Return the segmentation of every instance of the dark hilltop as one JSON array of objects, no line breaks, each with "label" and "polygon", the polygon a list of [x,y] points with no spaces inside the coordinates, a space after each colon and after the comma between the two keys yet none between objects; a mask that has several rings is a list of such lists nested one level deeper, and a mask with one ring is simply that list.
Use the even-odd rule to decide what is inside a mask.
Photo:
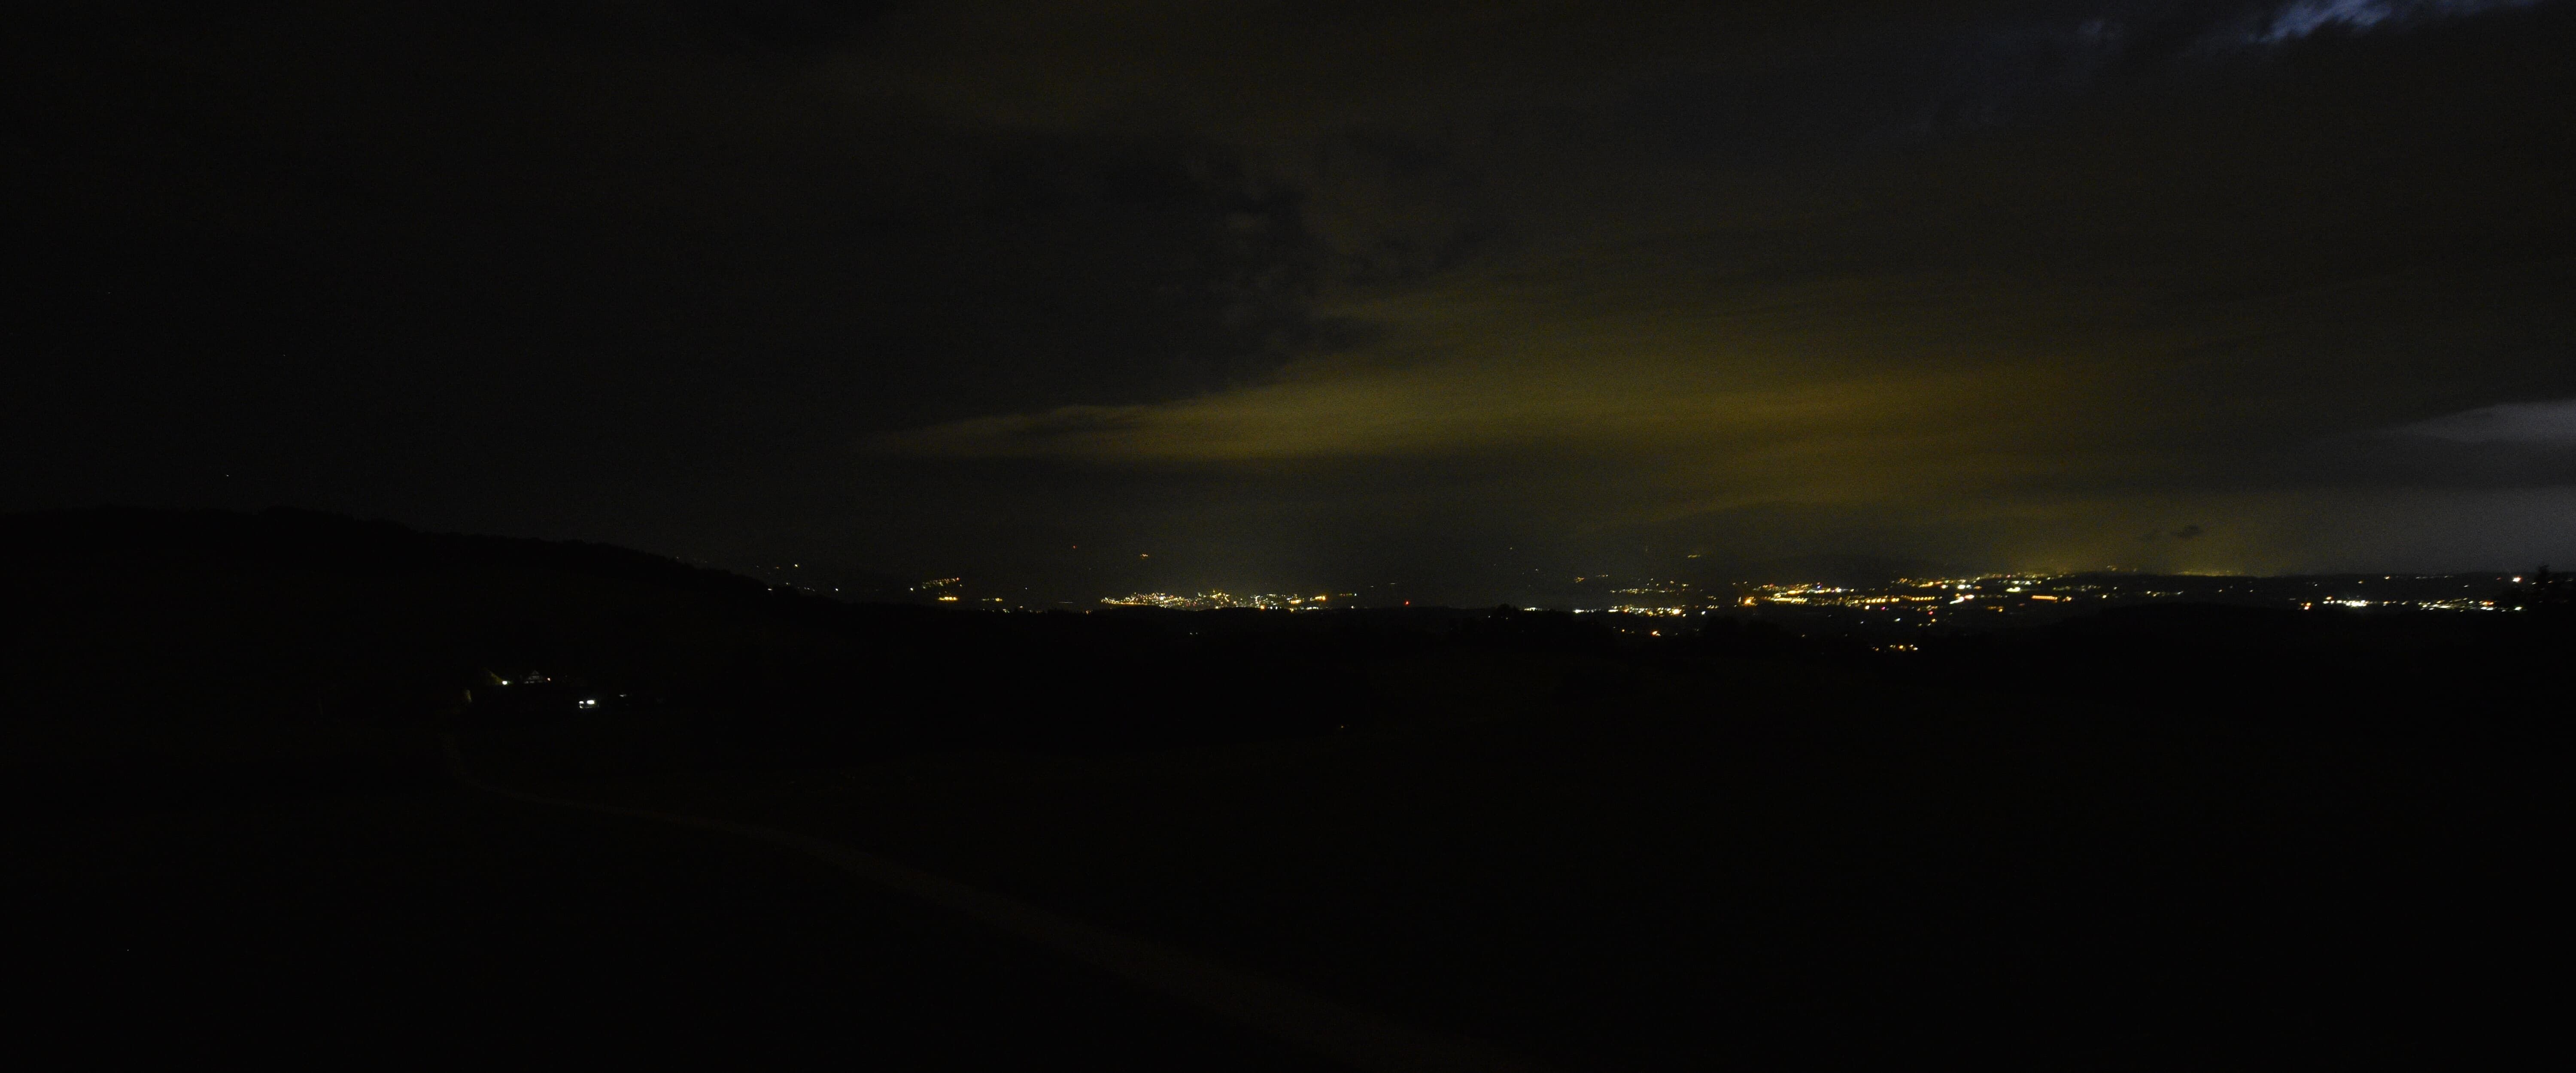
[{"label": "dark hilltop", "polygon": [[528,1039],[719,1056],[743,1047],[1069,1066],[1110,1057],[1174,1068],[1324,1060],[1157,994],[1080,982],[1088,969],[881,891],[800,869],[783,850],[476,792],[477,785],[816,835],[1247,971],[1420,1030],[1561,1068],[1693,1068],[1720,1061],[1877,1065],[1966,1056],[2150,1066],[2218,1053],[2267,1062],[2504,1047],[2518,1037],[2555,898],[2542,807],[2562,779],[2576,622],[2557,583],[2535,576],[2510,613],[2371,613],[2161,603],[1900,645],[1794,633],[1770,621],[1433,608],[1013,614],[836,601],[616,547],[433,534],[317,513],[93,510],[3,520],[10,799],[28,856],[16,890],[48,925],[27,949],[66,1013],[120,1009],[159,1027],[124,1044],[158,1049],[186,1031],[257,1041],[320,1009],[330,1037],[378,1049],[429,1031],[452,1054]]}]

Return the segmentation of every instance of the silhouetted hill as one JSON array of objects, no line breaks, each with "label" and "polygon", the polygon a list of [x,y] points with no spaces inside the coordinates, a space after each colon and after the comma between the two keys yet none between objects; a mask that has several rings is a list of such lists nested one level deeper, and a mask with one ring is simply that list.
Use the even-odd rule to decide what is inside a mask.
[{"label": "silhouetted hill", "polygon": [[0,519],[0,582],[10,595],[8,681],[21,697],[55,708],[139,717],[160,703],[243,712],[360,706],[376,710],[433,708],[491,671],[569,664],[609,677],[668,667],[714,639],[796,627],[814,617],[805,600],[779,595],[748,579],[604,545],[420,533],[395,525],[282,509],[255,514],[104,509]]},{"label": "silhouetted hill", "polygon": [[[373,972],[372,1017],[526,978],[615,1007],[760,1010],[813,987],[866,990],[805,971],[814,929],[853,914],[785,897],[810,883],[528,813],[446,790],[441,735],[487,780],[773,825],[851,843],[1451,1030],[1596,1068],[1918,1064],[1927,1055],[2045,1054],[2060,1064],[2164,1064],[2210,1053],[2281,1066],[2339,1032],[2344,1056],[2430,1039],[2446,1052],[2528,1021],[2529,941],[2560,897],[2529,850],[2561,835],[2533,803],[2558,780],[2568,713],[2568,618],[2558,612],[2442,614],[2159,604],[1901,646],[1794,634],[1769,621],[1460,608],[1011,614],[845,604],[614,547],[431,534],[318,514],[101,510],[0,518],[0,716],[9,816],[48,848],[54,912],[75,939],[157,919],[139,945],[223,981],[255,950],[305,967],[278,992],[305,1004]],[[520,911],[533,890],[574,920],[626,898],[617,932],[563,945],[564,920]],[[803,905],[747,968],[722,960],[780,904]],[[666,940],[699,952],[686,980],[635,976]],[[132,975],[75,940],[43,971]],[[261,992],[210,1007],[185,988],[169,1008],[266,1008]],[[390,935],[392,954],[346,955]],[[636,842],[628,857],[576,850]]]},{"label": "silhouetted hill", "polygon": [[417,768],[426,761],[426,722],[490,675],[564,666],[601,681],[710,674],[703,661],[798,629],[807,600],[780,596],[747,579],[608,546],[420,533],[400,526],[284,509],[255,514],[99,509],[0,518],[0,690],[6,690],[15,765],[161,772],[122,779],[152,783],[179,770],[256,770],[236,780],[272,784],[349,764]]},{"label": "silhouetted hill", "polygon": [[1878,584],[1905,577],[1942,576],[1959,572],[1956,568],[1922,559],[1848,554],[1813,554],[1761,560],[1733,567],[1735,579],[1787,583],[1810,582],[1841,585]]},{"label": "silhouetted hill", "polygon": [[[993,615],[835,601],[635,551],[601,545],[430,533],[316,513],[97,509],[0,518],[0,689],[7,697],[17,764],[204,765],[313,753],[418,752],[433,720],[544,725],[613,720],[621,732],[658,725],[663,748],[697,757],[784,761],[941,742],[1085,747],[1298,732],[1348,723],[1330,699],[1348,693],[1353,646],[1343,637],[1261,641],[1269,620],[1118,614]],[[1290,677],[1294,690],[1248,687]]]},{"label": "silhouetted hill", "polygon": [[1493,609],[1402,608],[1309,613],[1113,611],[1016,615],[849,603],[608,545],[440,534],[316,513],[101,509],[0,518],[0,683],[16,768],[99,773],[103,784],[352,785],[427,769],[433,728],[453,722],[506,730],[533,764],[557,770],[817,764],[920,748],[1104,749],[1331,733],[1414,719],[1465,718],[1542,698],[1610,700],[1641,672],[1687,674],[1713,706],[1745,680],[1788,679],[1943,683],[1949,689],[2045,688],[2069,697],[2163,697],[2189,718],[2239,711],[2347,720],[2436,719],[2548,739],[2564,721],[2557,677],[2545,669],[2566,650],[2566,624],[2548,614],[2345,614],[2202,605],[2135,606],[2042,627],[1934,640],[1904,652],[1721,619],[1686,621]]}]

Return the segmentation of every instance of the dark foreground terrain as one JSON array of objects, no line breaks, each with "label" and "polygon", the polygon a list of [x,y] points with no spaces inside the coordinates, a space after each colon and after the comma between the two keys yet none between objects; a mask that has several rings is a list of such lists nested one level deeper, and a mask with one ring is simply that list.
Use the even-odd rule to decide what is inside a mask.
[{"label": "dark foreground terrain", "polygon": [[1496,612],[1000,616],[837,605],[615,549],[424,535],[318,516],[91,512],[5,520],[5,681],[12,961],[42,994],[15,1012],[35,1035],[98,1050],[499,1060],[608,1054],[709,1060],[811,1057],[878,1068],[1314,1068],[1326,1063],[1289,1043],[772,846],[724,834],[500,798],[464,788],[439,744],[454,739],[471,774],[500,785],[811,834],[1292,986],[1394,1022],[1572,1069],[1913,1067],[1959,1061],[2131,1068],[2444,1062],[2555,1048],[2570,631],[2558,613],[2352,616],[2164,606],[1890,652],[1711,620],[1652,636],[1561,616]]}]

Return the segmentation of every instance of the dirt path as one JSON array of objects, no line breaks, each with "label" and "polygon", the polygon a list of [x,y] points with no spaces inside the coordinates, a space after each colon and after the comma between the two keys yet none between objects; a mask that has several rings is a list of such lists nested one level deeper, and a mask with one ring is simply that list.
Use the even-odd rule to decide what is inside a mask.
[{"label": "dirt path", "polygon": [[490,785],[471,775],[452,739],[447,742],[448,756],[460,781],[478,791],[528,803],[638,819],[736,836],[796,851],[867,882],[1021,938],[1222,1019],[1372,1073],[1449,1073],[1453,1071],[1539,1071],[1547,1068],[1531,1059],[1485,1044],[1410,1028],[1257,975],[1220,965],[1174,947],[1098,927],[827,840],[751,824],[533,794]]}]

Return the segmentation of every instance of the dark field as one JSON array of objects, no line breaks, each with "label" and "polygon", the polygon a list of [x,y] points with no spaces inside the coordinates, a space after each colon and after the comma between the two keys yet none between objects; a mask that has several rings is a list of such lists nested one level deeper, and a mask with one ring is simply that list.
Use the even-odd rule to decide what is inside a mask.
[{"label": "dark field", "polygon": [[266,1057],[351,1065],[640,1061],[700,1065],[833,1063],[861,1068],[979,1069],[1012,1068],[1322,1069],[1331,1066],[896,897],[848,882],[814,863],[724,837],[536,809],[458,792],[177,810],[109,819],[52,817],[15,839],[13,966],[38,988],[15,1009],[21,1042],[104,1059],[163,1061]]},{"label": "dark field", "polygon": [[1169,939],[1417,1022],[1497,1041],[1575,1069],[1904,1064],[1950,1058],[2116,1067],[2387,1056],[2390,1048],[2474,1049],[2536,1022],[2538,996],[2511,982],[2546,974],[2535,931],[2546,873],[2525,801],[2540,773],[2464,743],[2385,733],[2332,738],[2120,704],[1932,696],[1858,683],[1824,701],[1774,686],[1736,683],[1711,701],[1705,682],[1676,675],[1609,698],[1540,699],[1512,713],[1315,740],[1108,756],[949,755],[789,773],[710,773],[564,787],[564,791],[821,832],[1114,926]]},{"label": "dark field", "polygon": [[31,1030],[101,1050],[498,1060],[607,1053],[726,1062],[813,1058],[885,1068],[1310,1068],[1321,1058],[756,841],[485,796],[453,780],[437,742],[452,734],[474,773],[503,785],[807,832],[1269,977],[1424,1030],[1490,1042],[1564,1069],[1878,1068],[1975,1061],[2081,1068],[2462,1062],[2543,1046],[2558,987],[2568,631],[2555,614],[2368,618],[2172,608],[1893,652],[1713,624],[1648,640],[1541,614],[986,616],[826,604],[615,550],[431,537],[307,516],[86,515],[12,521],[7,608],[14,961],[44,986]]}]

